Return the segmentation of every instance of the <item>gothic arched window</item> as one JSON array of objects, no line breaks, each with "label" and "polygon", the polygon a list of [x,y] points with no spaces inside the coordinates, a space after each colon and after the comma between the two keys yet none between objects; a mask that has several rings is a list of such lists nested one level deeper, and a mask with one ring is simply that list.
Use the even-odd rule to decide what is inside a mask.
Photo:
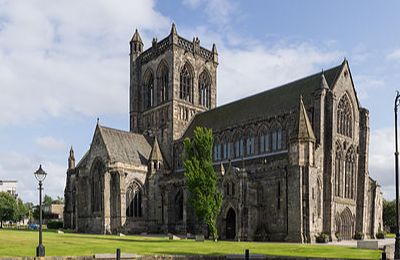
[{"label": "gothic arched window", "polygon": [[344,178],[345,183],[344,188],[345,186],[345,192],[344,197],[347,198],[354,199],[355,197],[355,154],[354,150],[351,148],[347,151],[345,161],[345,175],[344,173],[345,180]]},{"label": "gothic arched window", "polygon": [[321,217],[322,213],[322,187],[320,179],[317,179],[317,202],[316,200],[317,206],[317,216],[320,217]]},{"label": "gothic arched window", "polygon": [[205,71],[201,73],[201,74],[199,77],[199,104],[205,107],[210,108],[211,102],[211,80],[207,72]]},{"label": "gothic arched window", "polygon": [[169,85],[168,87],[169,79],[169,71],[167,66],[163,61],[160,66],[158,70],[158,79],[159,97],[160,103],[168,100],[169,92]]},{"label": "gothic arched window", "polygon": [[335,171],[335,196],[341,196],[342,192],[341,193],[342,185],[342,150],[340,145],[338,143],[336,146]]},{"label": "gothic arched window", "polygon": [[144,85],[145,91],[145,108],[149,108],[155,105],[154,85],[154,78],[152,73],[149,73],[145,78],[145,87]]},{"label": "gothic arched window", "polygon": [[179,190],[176,195],[175,198],[175,204],[176,220],[178,221],[182,221],[183,219],[183,210],[184,208],[183,194],[182,190]]},{"label": "gothic arched window", "polygon": [[91,172],[92,182],[92,198],[91,203],[92,207],[92,211],[95,212],[101,211],[103,208],[103,191],[102,193],[103,180],[102,176],[104,173],[104,168],[103,164],[99,161],[96,161],[94,165]]},{"label": "gothic arched window", "polygon": [[128,187],[126,195],[126,216],[129,217],[142,217],[143,215],[143,207],[142,203],[143,191],[142,187],[136,182],[134,182]]},{"label": "gothic arched window", "polygon": [[352,116],[352,111],[349,99],[347,95],[345,94],[339,101],[337,109],[337,132],[340,134],[350,137],[352,137],[352,123],[353,125]]},{"label": "gothic arched window", "polygon": [[259,142],[258,153],[261,154],[266,153],[270,151],[270,134],[266,127],[264,125],[259,131],[258,135],[259,137]]},{"label": "gothic arched window", "polygon": [[188,64],[185,64],[182,69],[180,75],[180,99],[182,99],[193,103],[193,77],[190,69]]}]

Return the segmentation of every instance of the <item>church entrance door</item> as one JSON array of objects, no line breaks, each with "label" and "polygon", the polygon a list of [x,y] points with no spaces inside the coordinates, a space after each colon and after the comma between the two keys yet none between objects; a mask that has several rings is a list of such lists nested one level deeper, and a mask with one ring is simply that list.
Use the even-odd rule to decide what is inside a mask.
[{"label": "church entrance door", "polygon": [[336,221],[336,225],[337,231],[340,235],[343,240],[350,240],[353,238],[354,232],[354,223],[353,218],[351,212],[348,207],[337,217]]},{"label": "church entrance door", "polygon": [[231,207],[228,211],[226,218],[226,239],[235,239],[236,233],[236,214],[235,212]]}]

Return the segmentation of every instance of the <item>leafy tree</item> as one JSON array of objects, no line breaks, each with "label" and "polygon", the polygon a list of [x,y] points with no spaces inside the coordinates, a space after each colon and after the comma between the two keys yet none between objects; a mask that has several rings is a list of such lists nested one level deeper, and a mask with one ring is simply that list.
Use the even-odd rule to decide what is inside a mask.
[{"label": "leafy tree", "polygon": [[51,196],[47,195],[45,195],[43,201],[43,205],[50,206],[53,202],[53,198]]},{"label": "leafy tree", "polygon": [[0,192],[0,227],[3,228],[3,221],[11,221],[15,220],[16,210],[17,207],[15,198],[10,194],[7,192]]},{"label": "leafy tree", "polygon": [[390,201],[386,200],[383,200],[383,223],[385,227],[390,227],[390,229],[391,231],[395,229],[396,225],[396,201],[394,200]]},{"label": "leafy tree", "polygon": [[17,221],[21,221],[26,217],[28,216],[28,209],[21,199],[19,197],[16,201],[16,209],[15,216],[14,220],[17,222]]},{"label": "leafy tree", "polygon": [[29,220],[29,223],[31,223],[33,219],[33,214],[34,206],[32,202],[29,202],[25,203],[25,206],[27,210],[27,216]]},{"label": "leafy tree", "polygon": [[217,187],[217,178],[212,163],[212,155],[213,139],[212,130],[207,128],[197,127],[194,132],[194,137],[192,141],[187,137],[184,141],[184,161],[185,175],[190,195],[189,200],[199,220],[206,223],[215,241],[218,239],[218,233],[216,225],[216,220],[221,208],[222,200],[222,196]]}]

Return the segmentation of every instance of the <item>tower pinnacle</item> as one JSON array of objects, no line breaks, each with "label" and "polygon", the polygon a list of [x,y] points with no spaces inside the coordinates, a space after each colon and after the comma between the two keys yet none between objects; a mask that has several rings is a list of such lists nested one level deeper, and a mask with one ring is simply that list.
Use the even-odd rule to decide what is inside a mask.
[{"label": "tower pinnacle", "polygon": [[73,147],[71,146],[69,154],[68,163],[68,169],[70,170],[75,168],[75,160]]},{"label": "tower pinnacle", "polygon": [[134,34],[130,42],[130,47],[131,55],[136,55],[140,54],[143,50],[143,43],[139,33],[137,29],[136,29]]}]

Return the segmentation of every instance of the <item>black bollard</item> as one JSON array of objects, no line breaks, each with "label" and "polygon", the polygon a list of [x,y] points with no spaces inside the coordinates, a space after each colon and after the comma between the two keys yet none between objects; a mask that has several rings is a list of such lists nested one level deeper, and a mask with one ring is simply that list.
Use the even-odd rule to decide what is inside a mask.
[{"label": "black bollard", "polygon": [[245,252],[245,260],[249,260],[249,249],[246,249]]},{"label": "black bollard", "polygon": [[387,260],[386,253],[387,252],[382,252],[382,258],[380,259],[384,260]]},{"label": "black bollard", "polygon": [[120,260],[121,258],[121,252],[120,248],[117,248],[116,251],[116,260]]}]

